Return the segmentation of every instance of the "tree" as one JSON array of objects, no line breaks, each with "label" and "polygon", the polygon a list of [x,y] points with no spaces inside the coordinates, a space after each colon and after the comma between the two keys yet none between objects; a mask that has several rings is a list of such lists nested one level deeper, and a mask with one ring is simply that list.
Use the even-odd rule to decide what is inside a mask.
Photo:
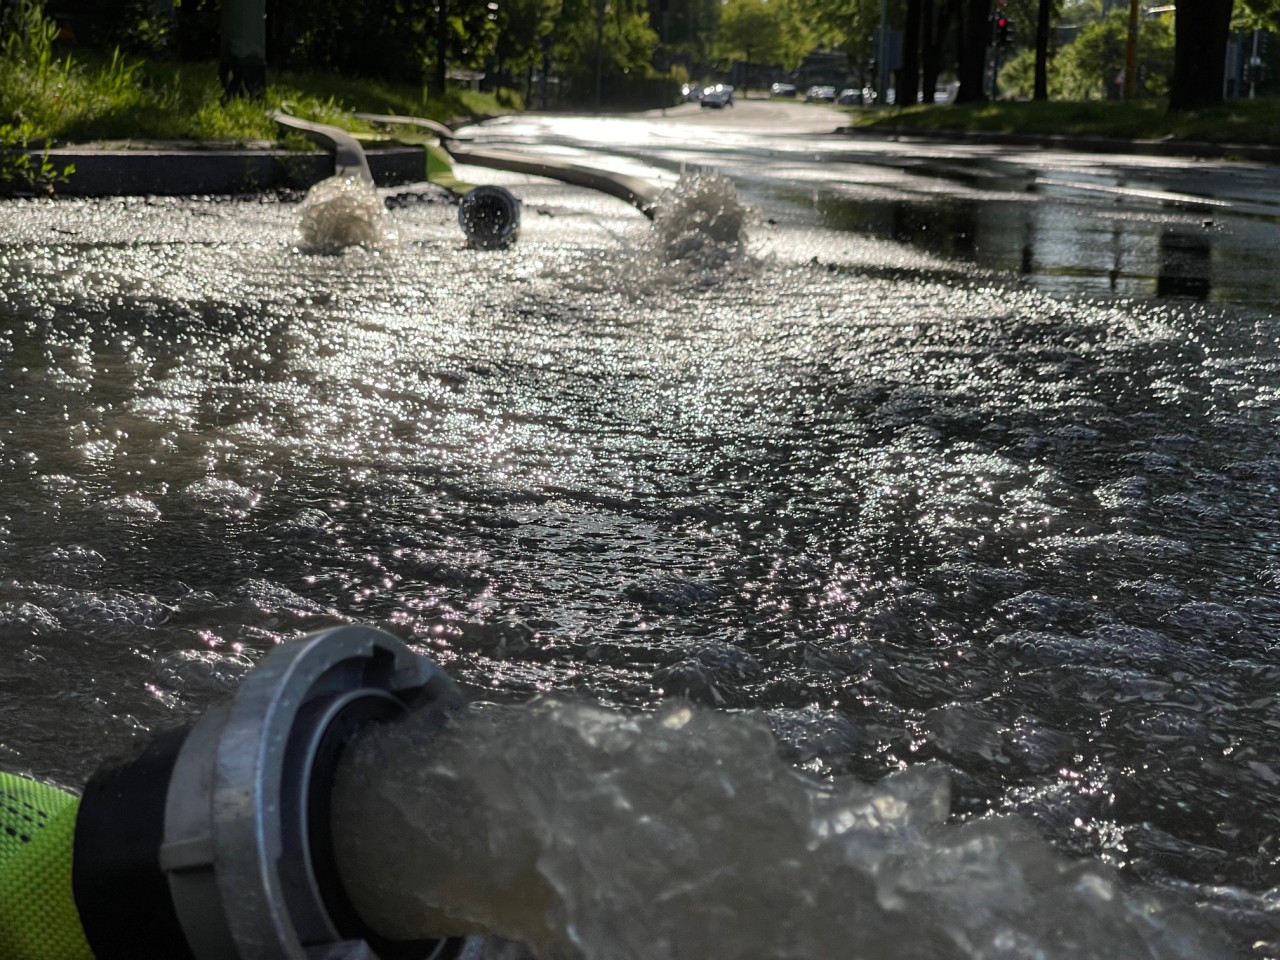
[{"label": "tree", "polygon": [[[652,61],[658,38],[649,24],[648,11],[642,0],[563,0],[546,63],[548,68],[554,63],[560,65],[561,95],[565,102],[579,105],[594,104],[598,64],[603,89],[610,100],[617,100],[620,93],[637,78],[647,78],[653,74]],[[597,38],[600,42],[600,58],[597,62]]]},{"label": "tree", "polygon": [[1058,0],[1038,0],[1035,40],[1035,57],[1033,95],[1033,100],[1042,101],[1048,100],[1048,66],[1051,24],[1058,14]]},{"label": "tree", "polygon": [[1233,26],[1240,29],[1252,30],[1257,29],[1280,34],[1280,0],[1242,0],[1235,10],[1236,20]]},{"label": "tree", "polygon": [[744,61],[744,86],[751,64],[778,64],[788,71],[797,67],[812,45],[812,35],[805,26],[794,3],[789,0],[726,0],[722,10],[715,46],[720,56]]},{"label": "tree", "polygon": [[[560,0],[499,0],[499,29],[494,52],[498,74],[507,73],[513,76],[524,75],[528,84],[544,52],[544,47],[548,46],[561,10]],[[531,98],[532,90],[526,88],[526,100]]]},{"label": "tree", "polygon": [[960,82],[956,103],[979,102],[987,99],[984,82],[987,46],[990,38],[991,0],[947,0],[955,5],[958,11],[959,37],[957,75]]},{"label": "tree", "polygon": [[[875,33],[879,25],[880,0],[796,0],[817,42],[844,50],[850,62],[865,65],[877,54],[874,48]],[[898,0],[891,0],[889,13],[891,22],[898,17]]]},{"label": "tree", "polygon": [[[896,104],[915,104],[920,95],[920,54],[922,38],[925,0],[907,0],[903,37],[902,61],[895,86]],[[930,97],[933,89],[929,89]]]},{"label": "tree", "polygon": [[[1048,75],[1048,94],[1056,99],[1086,100],[1118,95],[1119,87],[1116,81],[1125,65],[1127,18],[1125,11],[1115,10],[1103,21],[1092,23],[1082,28],[1076,40],[1061,49],[1052,62]],[[1148,17],[1141,20],[1138,45],[1141,85],[1140,94],[1159,96],[1166,93],[1173,68],[1174,41],[1172,25],[1166,17]],[[1008,63],[1000,78],[1002,90],[1015,96],[1026,96],[1033,88],[1033,53],[1024,51]]]},{"label": "tree", "polygon": [[1224,94],[1223,81],[1233,2],[1229,0],[1176,0],[1174,66],[1169,105],[1169,111],[1184,111],[1213,106],[1222,103]]}]

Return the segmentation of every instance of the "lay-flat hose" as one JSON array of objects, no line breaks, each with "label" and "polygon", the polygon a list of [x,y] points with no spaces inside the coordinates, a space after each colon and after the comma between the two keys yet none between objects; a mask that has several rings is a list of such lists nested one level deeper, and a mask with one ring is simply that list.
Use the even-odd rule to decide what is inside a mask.
[{"label": "lay-flat hose", "polygon": [[378,960],[458,960],[479,955],[480,939],[459,936],[396,941],[378,935],[352,907],[333,860],[329,802],[334,767],[350,739],[367,724],[386,722],[415,708],[443,718],[465,705],[461,692],[435,663],[384,632],[352,625],[325,630],[271,650],[228,702],[214,705],[194,726],[159,732],[130,755],[104,761],[86,784],[82,797],[11,774],[0,773],[0,960]]},{"label": "lay-flat hose", "polygon": [[72,892],[72,853],[79,798],[64,790],[0,771],[0,960],[93,960],[81,923]]}]

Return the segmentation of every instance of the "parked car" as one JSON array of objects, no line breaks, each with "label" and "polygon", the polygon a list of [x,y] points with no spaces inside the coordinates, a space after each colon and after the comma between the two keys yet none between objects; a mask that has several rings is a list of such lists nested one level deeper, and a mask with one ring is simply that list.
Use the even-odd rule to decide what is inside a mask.
[{"label": "parked car", "polygon": [[701,107],[706,108],[720,109],[726,106],[732,107],[734,103],[734,86],[726,84],[717,84],[704,88],[700,101]]},{"label": "parked car", "polygon": [[805,102],[823,102],[830,103],[835,101],[836,93],[834,86],[815,85],[808,88],[805,95]]},{"label": "parked car", "polygon": [[770,90],[770,98],[792,98],[797,94],[797,89],[794,84],[777,82],[771,85]]},{"label": "parked car", "polygon": [[840,93],[836,99],[836,103],[842,105],[860,105],[863,101],[863,95],[861,90],[850,88],[845,88]]}]

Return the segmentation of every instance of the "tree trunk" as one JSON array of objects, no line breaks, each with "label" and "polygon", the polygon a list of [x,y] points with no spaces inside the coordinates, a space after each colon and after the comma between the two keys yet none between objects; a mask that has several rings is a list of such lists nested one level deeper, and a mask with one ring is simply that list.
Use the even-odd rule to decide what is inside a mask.
[{"label": "tree trunk", "polygon": [[989,44],[991,29],[990,19],[991,9],[991,0],[968,0],[961,5],[960,34],[957,74],[960,84],[956,99],[957,103],[983,102],[988,99],[985,84],[986,52]]},{"label": "tree trunk", "polygon": [[922,10],[925,0],[907,0],[903,37],[902,61],[897,80],[895,101],[898,106],[912,105],[917,102],[920,91],[919,63],[920,59]]},{"label": "tree trunk", "polygon": [[1040,101],[1048,101],[1047,64],[1052,14],[1055,0],[1039,0],[1035,41],[1035,58],[1033,100]]},{"label": "tree trunk", "polygon": [[922,88],[926,91],[935,91],[940,73],[943,47],[951,21],[951,10],[949,6],[936,4],[934,0],[926,0],[923,10],[921,43],[922,57]]},{"label": "tree trunk", "polygon": [[1222,103],[1227,40],[1229,36],[1232,0],[1176,0],[1174,72],[1171,83],[1169,109],[1173,111],[1198,109]]}]

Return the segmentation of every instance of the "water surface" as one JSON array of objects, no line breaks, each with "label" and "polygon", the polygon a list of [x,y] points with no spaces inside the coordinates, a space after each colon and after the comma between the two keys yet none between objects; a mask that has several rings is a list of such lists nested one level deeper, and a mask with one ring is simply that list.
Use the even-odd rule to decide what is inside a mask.
[{"label": "water surface", "polygon": [[540,693],[623,709],[654,709],[670,698],[763,717],[789,763],[812,778],[879,780],[928,763],[946,772],[953,825],[1011,815],[1063,852],[1186,905],[1203,925],[1223,923],[1239,956],[1274,957],[1278,860],[1280,545],[1276,428],[1280,382],[1273,307],[1055,289],[870,232],[832,228],[808,206],[751,191],[760,208],[745,255],[672,261],[644,218],[614,200],[512,177],[526,204],[521,244],[506,253],[465,250],[451,205],[424,190],[392,204],[398,246],[317,256],[298,248],[295,204],[270,200],[6,202],[0,260],[0,764],[73,784],[137,735],[199,714],[275,644],[326,625],[355,621],[385,628],[429,653],[479,697],[512,703]]}]

